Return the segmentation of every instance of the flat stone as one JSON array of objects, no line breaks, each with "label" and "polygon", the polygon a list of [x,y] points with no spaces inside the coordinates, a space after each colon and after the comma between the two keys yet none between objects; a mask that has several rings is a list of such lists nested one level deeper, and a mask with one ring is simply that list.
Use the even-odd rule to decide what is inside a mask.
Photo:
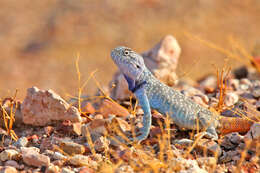
[{"label": "flat stone", "polygon": [[61,142],[60,140],[60,145],[59,145],[62,150],[68,154],[71,155],[79,154],[83,154],[85,151],[85,147],[82,145],[76,143],[63,140]]},{"label": "flat stone", "polygon": [[15,161],[13,160],[9,160],[5,162],[5,166],[8,166],[13,167],[17,169],[20,169],[20,165]]},{"label": "flat stone", "polygon": [[19,152],[15,150],[11,149],[7,149],[5,150],[0,153],[0,159],[1,161],[14,160],[18,160],[19,156]]},{"label": "flat stone", "polygon": [[20,150],[22,150],[22,157],[24,162],[28,165],[38,167],[45,166],[49,166],[50,162],[50,158],[48,156],[38,153],[38,152],[34,147],[26,148],[24,147]]},{"label": "flat stone", "polygon": [[258,141],[256,140],[260,141],[260,123],[258,122],[257,122],[253,124],[248,132],[245,136],[244,139],[247,140],[254,140]]},{"label": "flat stone", "polygon": [[25,137],[20,137],[15,143],[14,145],[18,147],[18,148],[22,147],[26,147],[28,143],[28,139]]},{"label": "flat stone", "polygon": [[129,115],[129,113],[127,109],[117,103],[113,102],[109,100],[105,99],[99,109],[99,111],[103,116],[104,118],[108,118],[110,114],[115,115],[125,117]]},{"label": "flat stone", "polygon": [[80,155],[74,155],[74,156],[69,158],[68,161],[69,163],[75,166],[88,166],[89,164],[90,158],[88,156]]},{"label": "flat stone", "polygon": [[9,166],[0,166],[0,172],[3,173],[17,173],[17,172],[16,168]]},{"label": "flat stone", "polygon": [[36,87],[32,87],[32,88],[27,89],[27,95],[22,104],[22,108],[23,120],[24,123],[36,126],[42,126],[47,125],[53,123],[53,121],[57,120],[61,121],[66,120],[68,120],[72,122],[81,122],[81,119],[79,111],[73,106],[71,106],[52,90],[40,90]]},{"label": "flat stone", "polygon": [[205,150],[214,155],[217,154],[215,155],[220,156],[222,152],[222,151],[219,145],[215,142],[214,141],[202,138],[202,139],[199,140],[196,146],[196,148],[202,150],[200,151],[204,151]]}]

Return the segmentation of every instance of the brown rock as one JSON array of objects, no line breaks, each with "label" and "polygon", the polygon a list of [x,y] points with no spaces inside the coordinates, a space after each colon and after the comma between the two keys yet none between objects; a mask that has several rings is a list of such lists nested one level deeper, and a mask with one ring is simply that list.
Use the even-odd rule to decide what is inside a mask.
[{"label": "brown rock", "polygon": [[1,161],[12,160],[18,160],[19,156],[19,152],[15,150],[11,149],[7,149],[3,151],[0,153],[0,159]]},{"label": "brown rock", "polygon": [[62,150],[68,154],[71,155],[79,154],[83,154],[85,151],[85,147],[82,145],[76,143],[63,140],[64,141],[60,141],[60,145],[59,145]]},{"label": "brown rock", "polygon": [[90,160],[91,160],[88,156],[80,155],[74,155],[74,156],[69,158],[68,161],[69,163],[75,166],[88,166],[90,164]]},{"label": "brown rock", "polygon": [[247,134],[246,134],[244,139],[247,140],[253,140],[260,141],[260,123],[258,122],[257,122],[253,124]]},{"label": "brown rock", "polygon": [[54,120],[58,120],[60,121],[64,120],[68,120],[72,122],[81,122],[81,118],[79,112],[75,107],[71,106],[52,90],[40,90],[36,87],[32,87],[34,88],[29,88],[27,91],[27,95],[25,99],[22,104],[22,106],[23,122],[26,124],[30,124],[36,126],[42,126],[53,123]]},{"label": "brown rock", "polygon": [[111,114],[119,116],[123,116],[124,117],[129,115],[129,113],[127,109],[117,103],[113,102],[109,100],[105,99],[100,107],[99,112],[100,110],[100,113],[104,116],[102,117],[106,118]]},{"label": "brown rock", "polygon": [[216,142],[206,139],[203,138],[199,140],[196,146],[196,148],[202,151],[206,151],[204,152],[208,153],[219,156],[221,155],[222,151],[220,147]]},{"label": "brown rock", "polygon": [[27,148],[23,147],[21,148],[23,160],[27,165],[38,167],[45,166],[49,166],[50,162],[50,158],[49,157],[42,154],[38,153],[37,149],[33,148],[35,147],[31,147]]},{"label": "brown rock", "polygon": [[152,71],[155,69],[164,68],[170,67],[173,71],[175,71],[177,67],[179,58],[181,51],[181,49],[176,39],[171,35],[167,35],[149,51],[143,53],[142,55],[144,58],[145,63],[148,68]]},{"label": "brown rock", "polygon": [[17,169],[20,169],[20,167],[18,163],[16,161],[12,160],[9,160],[5,162],[5,166],[9,166],[13,167]]},{"label": "brown rock", "polygon": [[17,173],[17,171],[14,167],[8,166],[0,166],[0,173]]}]

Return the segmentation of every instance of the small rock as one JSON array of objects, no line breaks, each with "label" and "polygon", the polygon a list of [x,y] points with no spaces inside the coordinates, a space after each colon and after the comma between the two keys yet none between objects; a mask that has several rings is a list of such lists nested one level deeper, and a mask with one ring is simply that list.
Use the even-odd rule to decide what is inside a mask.
[{"label": "small rock", "polygon": [[177,40],[171,35],[167,35],[149,51],[143,53],[142,55],[144,58],[145,63],[148,68],[152,71],[155,69],[170,68],[174,71],[176,70],[178,63],[179,57],[181,53],[181,49]]},{"label": "small rock", "polygon": [[75,172],[67,168],[62,168],[61,173],[73,173]]},{"label": "small rock", "polygon": [[90,164],[90,160],[91,160],[88,156],[80,155],[74,155],[74,156],[69,158],[68,161],[69,163],[75,166],[88,166]]},{"label": "small rock", "polygon": [[57,166],[52,164],[51,163],[45,171],[45,173],[59,173],[60,172],[60,168]]},{"label": "small rock", "polygon": [[239,99],[238,95],[233,92],[228,92],[230,93],[226,93],[225,100],[224,99],[224,104],[229,107],[232,106],[237,103]]},{"label": "small rock", "polygon": [[94,147],[96,151],[101,152],[105,150],[108,150],[109,148],[109,143],[110,143],[108,139],[103,137],[102,135],[101,137],[97,139],[94,143]]},{"label": "small rock", "polygon": [[258,99],[260,96],[260,87],[257,87],[253,89],[252,95],[256,98]]},{"label": "small rock", "polygon": [[106,118],[111,114],[124,117],[128,116],[129,114],[128,110],[122,106],[117,103],[113,102],[109,100],[105,99],[99,109],[100,113],[102,114],[104,118]]},{"label": "small rock", "polygon": [[229,82],[230,86],[234,88],[234,90],[238,90],[239,88],[239,80],[237,79],[230,79]]},{"label": "small rock", "polygon": [[5,162],[5,166],[8,166],[13,167],[17,169],[20,169],[20,167],[18,163],[15,161],[13,160],[9,160]]},{"label": "small rock", "polygon": [[257,122],[253,124],[248,132],[245,136],[244,139],[247,140],[256,140],[260,141],[260,123],[258,122]]},{"label": "small rock", "polygon": [[45,129],[44,130],[47,135],[48,136],[49,136],[54,132],[54,128],[51,126],[47,126],[43,128]]},{"label": "small rock", "polygon": [[34,88],[29,88],[27,91],[27,95],[23,102],[21,107],[23,116],[23,122],[26,124],[34,125],[35,126],[42,126],[53,123],[53,121],[57,120],[61,121],[65,120],[69,120],[72,122],[81,122],[81,119],[79,111],[74,107],[69,105],[68,103],[64,101],[61,97],[51,90],[40,90],[36,87],[32,87]]},{"label": "small rock", "polygon": [[93,120],[87,124],[82,126],[81,131],[83,136],[87,137],[87,136],[91,134],[92,138],[93,138],[92,140],[94,141],[100,137],[100,136],[104,135],[107,130],[106,129],[106,124],[111,122],[110,120],[110,122],[106,119],[95,119]]},{"label": "small rock", "polygon": [[206,88],[216,88],[217,86],[217,80],[216,76],[210,75],[208,76],[203,79],[199,81],[201,87]]},{"label": "small rock", "polygon": [[54,159],[61,160],[65,160],[68,158],[61,153],[59,152],[54,152],[53,157]]},{"label": "small rock", "polygon": [[28,139],[25,137],[20,137],[15,143],[14,145],[18,147],[18,148],[22,147],[26,147],[28,143]]},{"label": "small rock", "polygon": [[248,87],[251,87],[252,85],[251,81],[249,79],[245,78],[244,78],[240,80],[240,85],[243,84],[248,85]]},{"label": "small rock", "polygon": [[195,102],[200,105],[205,107],[209,107],[208,106],[203,100],[202,97],[196,95],[194,96],[189,97]]},{"label": "small rock", "polygon": [[208,171],[209,171],[210,168],[214,167],[217,163],[217,161],[215,157],[200,157],[202,158],[198,158],[197,161],[199,166],[201,167],[205,165],[206,166],[209,168]]},{"label": "small rock", "polygon": [[79,154],[83,154],[85,151],[85,147],[82,145],[76,143],[63,140],[61,142],[60,140],[60,145],[59,145],[61,149],[65,152],[70,155]]},{"label": "small rock", "polygon": [[14,167],[8,166],[0,166],[0,172],[3,173],[17,173],[17,171]]},{"label": "small rock", "polygon": [[188,173],[207,173],[207,171],[203,169],[201,169],[198,165],[197,161],[195,160],[180,158],[172,158],[169,162],[169,171],[174,172],[179,172],[186,171]]},{"label": "small rock", "polygon": [[81,109],[83,110],[80,110],[89,114],[94,114],[96,111],[92,104],[89,102],[85,102],[87,103],[82,103],[82,108]]},{"label": "small rock", "polygon": [[237,159],[239,156],[240,158],[240,152],[242,151],[233,150],[229,150],[231,151],[223,152],[223,154],[219,159],[220,162],[224,163],[229,162],[233,160],[233,161]]},{"label": "small rock", "polygon": [[29,165],[37,167],[45,166],[49,166],[50,162],[50,158],[48,156],[38,153],[38,151],[33,147],[27,148],[23,147],[21,148],[23,160],[27,165]]},{"label": "small rock", "polygon": [[19,152],[15,150],[11,149],[7,149],[5,150],[0,153],[0,159],[1,161],[12,160],[18,160],[19,158]]},{"label": "small rock", "polygon": [[196,146],[196,148],[202,151],[206,151],[205,150],[214,155],[217,154],[215,155],[220,156],[222,152],[221,148],[220,147],[216,142],[206,139],[203,138],[199,140]]},{"label": "small rock", "polygon": [[248,75],[248,70],[246,66],[242,66],[242,67],[235,69],[234,72],[235,78],[238,79],[246,78]]}]

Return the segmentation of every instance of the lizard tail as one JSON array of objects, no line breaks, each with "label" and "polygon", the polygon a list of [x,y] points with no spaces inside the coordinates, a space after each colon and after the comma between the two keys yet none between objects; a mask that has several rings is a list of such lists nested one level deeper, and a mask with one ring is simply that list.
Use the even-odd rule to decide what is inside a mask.
[{"label": "lizard tail", "polygon": [[219,121],[220,123],[220,128],[217,130],[223,135],[228,133],[235,132],[245,133],[249,131],[251,126],[253,123],[253,122],[246,119],[235,117],[221,117]]}]

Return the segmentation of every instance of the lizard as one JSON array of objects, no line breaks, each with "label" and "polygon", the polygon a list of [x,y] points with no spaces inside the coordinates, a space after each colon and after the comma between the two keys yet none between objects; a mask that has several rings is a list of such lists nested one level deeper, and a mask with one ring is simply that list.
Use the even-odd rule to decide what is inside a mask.
[{"label": "lizard", "polygon": [[128,87],[131,92],[134,93],[144,113],[143,120],[143,126],[140,130],[140,135],[135,138],[135,140],[142,141],[148,137],[150,131],[152,120],[151,107],[164,115],[169,115],[170,119],[178,126],[182,128],[196,130],[198,126],[202,130],[204,130],[202,135],[213,140],[218,140],[218,133],[229,133],[234,131],[239,132],[246,132],[249,130],[252,123],[251,121],[236,117],[229,117],[219,116],[208,109],[196,103],[179,91],[172,88],[161,82],[147,69],[142,56],[131,49],[123,46],[115,47],[111,52],[112,59],[119,69],[128,83]]}]

